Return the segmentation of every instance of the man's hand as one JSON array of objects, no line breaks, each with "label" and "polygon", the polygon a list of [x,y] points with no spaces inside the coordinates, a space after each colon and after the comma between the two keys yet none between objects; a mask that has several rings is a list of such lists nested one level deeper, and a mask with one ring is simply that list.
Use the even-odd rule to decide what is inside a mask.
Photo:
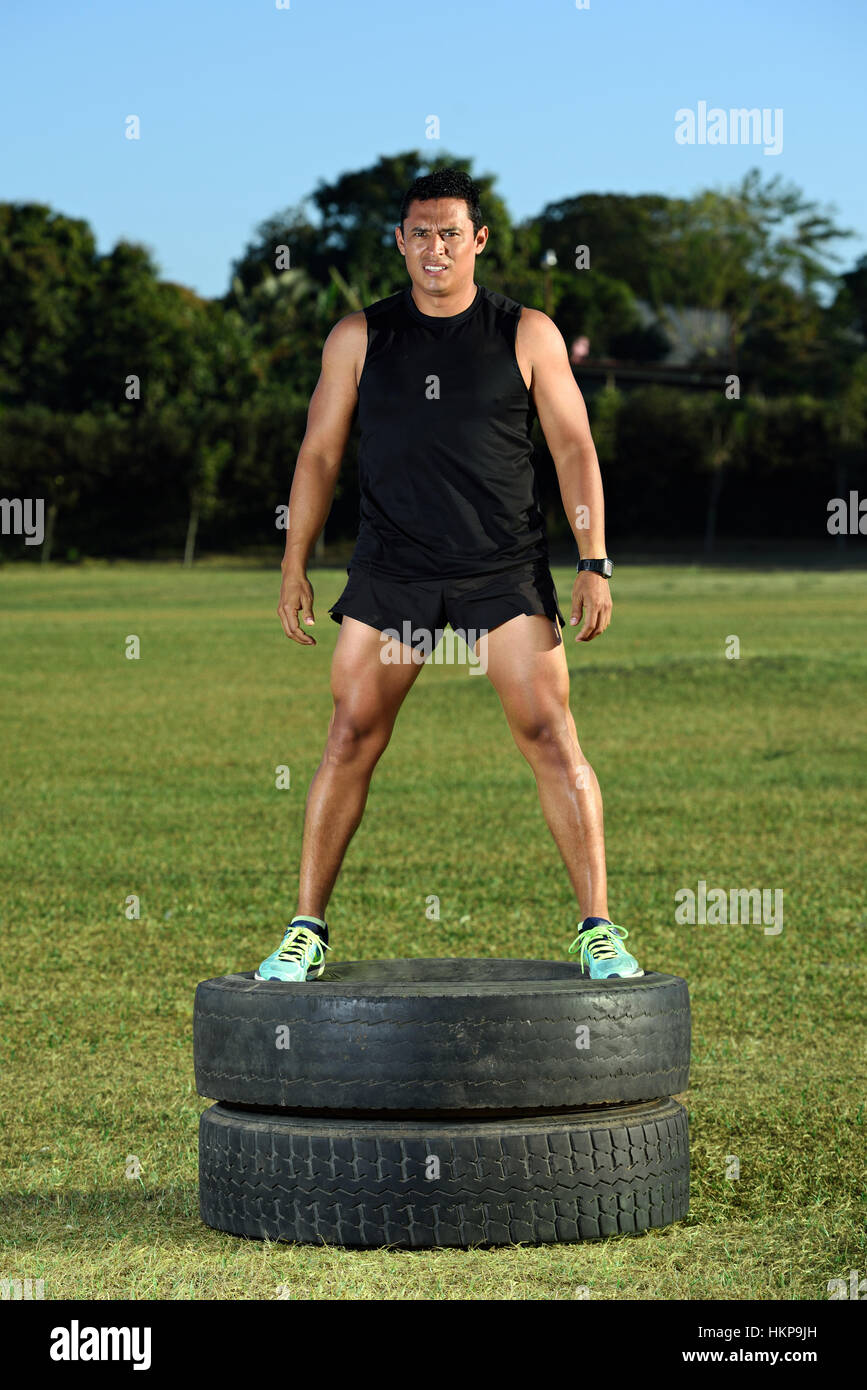
[{"label": "man's hand", "polygon": [[290,571],[283,574],[278,612],[284,631],[288,637],[302,645],[316,645],[314,638],[309,634],[302,631],[298,621],[299,610],[305,624],[313,624],[313,589],[303,571]]},{"label": "man's hand", "polygon": [[609,625],[613,606],[608,581],[604,576],[585,570],[578,573],[573,587],[571,625],[577,625],[583,614],[584,620],[583,626],[576,636],[576,641],[588,641],[601,634]]}]

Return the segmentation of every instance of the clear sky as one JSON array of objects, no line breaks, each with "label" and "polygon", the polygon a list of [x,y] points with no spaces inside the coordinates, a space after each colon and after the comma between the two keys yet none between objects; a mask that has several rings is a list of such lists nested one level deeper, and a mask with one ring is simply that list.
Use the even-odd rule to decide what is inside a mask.
[{"label": "clear sky", "polygon": [[[0,200],[41,202],[91,223],[103,252],[123,237],[149,246],[163,276],[210,296],[226,292],[230,265],[264,218],[304,199],[318,183],[415,147],[474,160],[474,173],[496,173],[498,190],[516,219],[538,211],[547,202],[585,191],[681,195],[733,184],[753,165],[795,182],[811,198],[837,206],[837,220],[859,234],[840,246],[845,269],[867,251],[867,119],[867,4],[860,0],[594,0],[583,10],[572,0],[437,0],[426,3],[390,0],[292,0],[285,10],[270,0],[1,0],[0,5]],[[720,107],[783,110],[782,153],[767,156],[759,145],[677,144],[676,110]],[[125,139],[125,120],[140,117],[141,139]],[[440,122],[440,140],[426,139],[426,120],[433,114]]]}]

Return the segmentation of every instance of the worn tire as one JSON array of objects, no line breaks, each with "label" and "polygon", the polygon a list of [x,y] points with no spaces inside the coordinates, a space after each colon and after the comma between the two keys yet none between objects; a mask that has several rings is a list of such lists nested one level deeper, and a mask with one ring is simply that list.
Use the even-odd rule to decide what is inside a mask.
[{"label": "worn tire", "polygon": [[206,1225],[236,1235],[280,1241],[370,1247],[389,1245],[429,1247],[577,1242],[666,1225],[687,1216],[689,1195],[688,1123],[685,1108],[673,1099],[546,1117],[471,1122],[342,1120],[260,1112],[219,1104],[202,1113],[200,1124],[199,1175],[201,1216]]},{"label": "worn tire", "polygon": [[652,972],[633,980],[590,981],[572,962],[457,958],[340,962],[316,981],[300,985],[255,981],[251,972],[212,979],[197,986],[194,1016],[195,1081],[199,1094],[222,1101],[301,1112],[391,1116],[533,1114],[547,1109],[637,1102],[684,1092],[689,1087],[690,1011],[686,980]]}]

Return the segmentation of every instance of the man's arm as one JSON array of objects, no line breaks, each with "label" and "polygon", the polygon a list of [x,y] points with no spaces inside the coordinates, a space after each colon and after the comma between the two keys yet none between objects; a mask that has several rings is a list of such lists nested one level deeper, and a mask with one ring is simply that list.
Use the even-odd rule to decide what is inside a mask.
[{"label": "man's arm", "polygon": [[[581,559],[606,557],[603,491],[599,465],[583,397],[574,378],[563,337],[550,317],[539,311],[525,308],[518,323],[522,356],[529,358],[532,368],[531,391],[539,421],[556,468],[563,504],[577,542]],[[573,589],[571,623],[578,624],[583,611],[584,623],[575,640],[587,641],[602,633],[609,624],[612,606],[608,579],[584,570],[577,575]]]},{"label": "man's arm", "polygon": [[297,615],[300,610],[304,623],[313,624],[313,589],[305,575],[310,553],[329,513],[357,401],[357,381],[366,351],[367,334],[365,314],[360,310],[341,319],[330,332],[323,348],[321,374],[310,401],[305,435],[299,451],[290,494],[286,543],[282,566],[282,581],[278,614],[287,636],[304,645],[315,645],[314,638],[300,629]]}]

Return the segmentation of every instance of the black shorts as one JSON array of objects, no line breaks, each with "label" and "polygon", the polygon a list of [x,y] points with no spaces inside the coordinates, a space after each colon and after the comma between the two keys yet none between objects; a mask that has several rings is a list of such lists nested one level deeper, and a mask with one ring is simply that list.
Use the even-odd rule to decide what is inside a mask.
[{"label": "black shorts", "polygon": [[504,572],[469,578],[412,580],[396,579],[354,564],[348,570],[348,582],[336,603],[328,611],[337,623],[346,615],[382,631],[393,631],[406,645],[415,646],[423,633],[433,634],[432,643],[435,647],[447,623],[470,647],[480,635],[521,614],[543,614],[565,626],[549,567],[546,562],[535,562]]}]

